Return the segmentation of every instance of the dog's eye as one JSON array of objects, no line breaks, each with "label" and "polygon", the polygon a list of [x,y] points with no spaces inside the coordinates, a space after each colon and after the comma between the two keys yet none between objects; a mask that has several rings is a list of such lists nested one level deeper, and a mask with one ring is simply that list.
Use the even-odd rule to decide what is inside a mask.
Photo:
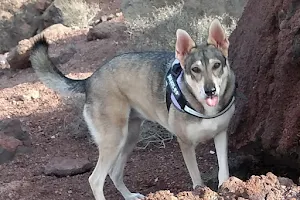
[{"label": "dog's eye", "polygon": [[215,63],[213,67],[214,69],[218,69],[221,65],[220,63]]},{"label": "dog's eye", "polygon": [[195,73],[200,73],[201,72],[200,68],[196,67],[192,68],[192,71]]}]

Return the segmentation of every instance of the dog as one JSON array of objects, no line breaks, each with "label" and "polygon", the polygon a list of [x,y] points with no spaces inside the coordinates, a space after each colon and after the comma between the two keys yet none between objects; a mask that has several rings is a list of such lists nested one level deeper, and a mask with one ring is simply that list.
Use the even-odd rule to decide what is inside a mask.
[{"label": "dog", "polygon": [[224,29],[219,21],[215,19],[210,24],[207,42],[197,45],[186,31],[179,28],[176,32],[176,43],[175,52],[143,52],[127,53],[119,55],[110,60],[102,66],[89,77],[83,80],[73,80],[62,74],[49,58],[48,53],[48,44],[43,37],[36,38],[30,56],[30,60],[35,71],[42,82],[50,88],[64,94],[81,93],[86,95],[83,115],[93,139],[98,147],[99,153],[98,161],[93,172],[89,178],[90,185],[96,200],[105,200],[103,189],[106,176],[109,175],[115,186],[126,200],[136,200],[145,198],[141,193],[132,193],[125,185],[123,181],[124,168],[129,155],[133,150],[139,138],[140,126],[144,120],[150,120],[158,123],[176,136],[194,187],[204,185],[198,167],[196,159],[195,148],[199,142],[203,143],[208,140],[214,139],[218,162],[219,170],[218,174],[219,186],[229,178],[227,140],[227,129],[235,108],[235,75],[229,65],[228,58],[229,42]]}]

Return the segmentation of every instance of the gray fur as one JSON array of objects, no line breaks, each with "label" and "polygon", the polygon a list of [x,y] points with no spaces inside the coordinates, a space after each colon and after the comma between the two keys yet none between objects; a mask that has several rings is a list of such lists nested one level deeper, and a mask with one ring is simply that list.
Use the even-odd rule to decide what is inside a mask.
[{"label": "gray fur", "polygon": [[[127,158],[132,151],[138,139],[140,125],[144,119],[157,122],[168,130],[176,135],[194,186],[203,185],[196,161],[195,148],[199,143],[214,138],[216,147],[219,165],[219,185],[228,178],[227,147],[227,127],[235,108],[233,106],[224,114],[213,119],[201,119],[179,111],[172,105],[168,111],[166,105],[166,96],[165,75],[175,58],[173,52],[152,52],[128,53],[117,56],[102,66],[90,77],[84,80],[73,80],[65,77],[53,64],[47,55],[47,43],[37,40],[31,55],[31,60],[33,67],[42,81],[49,87],[60,92],[77,92],[86,94],[86,100],[83,114],[92,135],[99,149],[99,160],[89,180],[92,189],[96,200],[105,200],[103,189],[105,178],[109,174],[116,187],[126,200],[135,200],[142,199],[142,195],[138,193],[132,193],[128,190],[123,181],[123,171]],[[192,49],[185,59],[186,63],[183,70],[185,74],[182,78],[182,91],[188,101],[194,109],[208,115],[218,113],[230,100],[234,92],[235,77],[221,52],[213,46],[204,44]],[[204,85],[210,82],[215,84],[214,80],[222,82],[220,86],[219,103],[215,108],[210,108],[197,98],[194,86],[187,82],[192,81],[194,85],[200,84]],[[193,73],[191,69],[199,60],[203,64],[199,66],[204,73],[200,74]],[[211,59],[221,63],[221,68],[216,70],[212,68]],[[190,75],[192,80],[187,80]]]}]

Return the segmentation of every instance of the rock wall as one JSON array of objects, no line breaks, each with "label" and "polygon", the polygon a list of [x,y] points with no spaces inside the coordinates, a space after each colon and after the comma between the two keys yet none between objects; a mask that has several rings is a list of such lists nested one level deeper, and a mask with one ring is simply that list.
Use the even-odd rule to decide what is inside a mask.
[{"label": "rock wall", "polygon": [[300,90],[298,89],[300,85],[300,61],[299,57],[300,41],[300,0],[249,0],[242,16],[239,21],[236,29],[232,34],[230,38],[231,44],[229,53],[232,66],[236,73],[239,86],[239,91],[245,94],[247,98],[247,102],[238,100],[237,112],[230,129],[232,134],[230,138],[232,150],[240,149],[249,154],[263,155],[262,161],[271,162],[292,166],[298,169],[300,165],[299,133],[300,123]]}]

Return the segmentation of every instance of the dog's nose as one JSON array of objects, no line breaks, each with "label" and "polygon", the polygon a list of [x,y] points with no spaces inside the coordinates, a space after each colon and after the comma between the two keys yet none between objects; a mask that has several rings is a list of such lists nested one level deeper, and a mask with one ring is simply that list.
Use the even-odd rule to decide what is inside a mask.
[{"label": "dog's nose", "polygon": [[212,88],[207,88],[205,89],[205,93],[207,96],[211,96],[215,95],[216,91],[216,88],[214,87],[210,87]]}]

